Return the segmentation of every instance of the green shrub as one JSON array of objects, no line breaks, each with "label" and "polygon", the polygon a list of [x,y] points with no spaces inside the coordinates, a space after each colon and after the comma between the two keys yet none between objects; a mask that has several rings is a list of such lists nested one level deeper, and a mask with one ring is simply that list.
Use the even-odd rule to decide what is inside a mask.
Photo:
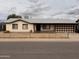
[{"label": "green shrub", "polygon": [[4,31],[4,33],[10,33],[10,31]]}]

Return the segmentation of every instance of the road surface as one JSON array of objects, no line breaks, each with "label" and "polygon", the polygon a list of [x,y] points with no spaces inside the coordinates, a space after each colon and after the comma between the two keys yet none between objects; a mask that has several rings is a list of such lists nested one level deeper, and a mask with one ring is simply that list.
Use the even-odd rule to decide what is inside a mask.
[{"label": "road surface", "polygon": [[79,59],[79,42],[0,42],[0,59]]}]

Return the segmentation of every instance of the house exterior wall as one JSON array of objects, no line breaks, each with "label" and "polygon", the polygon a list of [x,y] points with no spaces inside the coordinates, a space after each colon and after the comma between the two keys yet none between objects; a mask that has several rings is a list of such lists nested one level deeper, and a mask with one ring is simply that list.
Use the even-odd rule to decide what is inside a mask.
[{"label": "house exterior wall", "polygon": [[[41,29],[40,32],[62,32],[60,33],[65,32],[75,32],[75,29],[76,25],[74,24],[40,24],[41,28],[40,26]],[[30,31],[34,32],[37,32],[36,27],[37,24],[32,24],[21,21],[16,21],[18,22],[9,23],[11,24],[6,24],[6,30],[12,32],[32,32]],[[12,24],[18,24],[18,29],[12,29]],[[22,24],[28,24],[28,29],[22,29]],[[46,25],[46,27],[42,26],[45,25]]]},{"label": "house exterior wall", "polygon": [[[13,23],[7,24],[6,25],[6,30],[12,32],[30,32],[30,31],[34,32],[33,25],[34,24],[30,24],[22,21],[18,21]],[[18,24],[18,29],[12,29],[12,24]],[[22,29],[22,24],[28,24],[28,29]]]}]

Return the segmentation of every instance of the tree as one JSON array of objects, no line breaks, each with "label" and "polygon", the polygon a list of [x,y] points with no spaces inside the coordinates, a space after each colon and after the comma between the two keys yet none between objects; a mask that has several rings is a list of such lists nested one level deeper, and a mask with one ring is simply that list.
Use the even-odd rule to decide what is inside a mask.
[{"label": "tree", "polygon": [[23,18],[21,16],[14,14],[12,14],[8,16],[7,19],[7,20],[11,18]]},{"label": "tree", "polygon": [[47,11],[48,9],[49,11],[49,6],[46,5],[39,0],[27,0],[30,2],[30,6],[26,8],[26,11],[22,13],[23,16],[27,18],[35,16],[35,17],[40,15],[44,13],[43,12]]}]

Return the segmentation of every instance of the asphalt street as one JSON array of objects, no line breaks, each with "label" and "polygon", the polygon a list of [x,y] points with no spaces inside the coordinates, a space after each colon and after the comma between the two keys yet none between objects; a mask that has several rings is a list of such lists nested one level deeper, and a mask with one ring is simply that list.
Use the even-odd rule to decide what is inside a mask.
[{"label": "asphalt street", "polygon": [[79,42],[0,42],[0,59],[79,59]]}]

